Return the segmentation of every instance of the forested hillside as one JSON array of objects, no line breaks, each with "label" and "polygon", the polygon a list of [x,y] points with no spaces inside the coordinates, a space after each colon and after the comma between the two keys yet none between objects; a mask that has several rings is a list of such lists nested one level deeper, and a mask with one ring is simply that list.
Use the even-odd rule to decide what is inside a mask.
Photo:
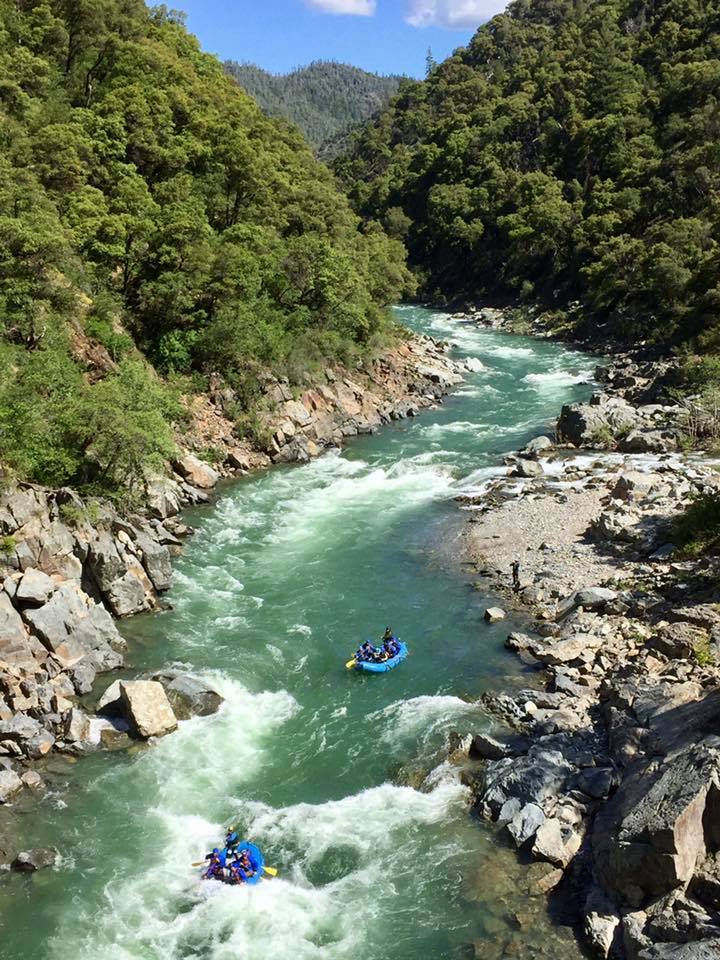
[{"label": "forested hillside", "polygon": [[427,294],[440,298],[487,293],[544,297],[559,305],[579,296],[596,318],[610,317],[612,332],[630,337],[687,338],[700,334],[702,346],[720,347],[720,249],[720,0],[515,0],[508,12],[480,28],[469,44],[437,68],[427,80],[403,91],[374,123],[357,136],[352,152],[336,164],[363,216],[382,219],[394,236],[405,237]]},{"label": "forested hillside", "polygon": [[269,119],[164,7],[148,8],[139,0],[0,0],[0,464],[20,477],[56,484],[71,482],[111,492],[172,451],[172,424],[182,416],[178,391],[202,387],[207,373],[220,372],[251,403],[260,367],[303,369],[321,357],[352,358],[387,327],[384,305],[396,299],[406,281],[402,247],[373,224],[363,228],[326,168],[316,162],[299,133],[283,122]]},{"label": "forested hillside", "polygon": [[228,61],[225,65],[227,71],[270,115],[285,117],[297,124],[314,146],[332,153],[351,128],[370,118],[382,109],[397,91],[402,78],[398,76],[380,76],[349,65],[331,61],[317,61],[284,75],[272,74],[253,64]]}]

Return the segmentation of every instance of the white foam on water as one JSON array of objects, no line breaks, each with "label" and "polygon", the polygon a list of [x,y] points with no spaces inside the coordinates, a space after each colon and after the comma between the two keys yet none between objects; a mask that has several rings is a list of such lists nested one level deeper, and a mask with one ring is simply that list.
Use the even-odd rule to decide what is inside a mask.
[{"label": "white foam on water", "polygon": [[438,422],[421,427],[422,433],[430,437],[437,436],[441,436],[445,434],[462,433],[473,432],[477,431],[480,425],[474,422],[468,421],[450,421],[446,422]]},{"label": "white foam on water", "polygon": [[213,625],[222,630],[234,630],[240,627],[250,628],[250,624],[246,617],[237,615],[229,615],[213,619]]},{"label": "white foam on water", "polygon": [[[359,855],[361,865],[381,872],[388,856],[402,856],[398,841],[403,834],[419,825],[428,825],[439,822],[453,810],[460,812],[467,796],[467,790],[460,785],[448,783],[429,793],[421,793],[409,787],[385,783],[350,796],[316,805],[305,803],[278,809],[260,803],[246,802],[238,807],[238,818],[247,824],[248,833],[276,851],[286,850],[291,856],[301,849],[303,864],[307,865],[319,859],[331,848],[339,845],[354,848]],[[351,829],[353,824],[362,824],[362,830]],[[413,856],[409,848],[405,855]]]},{"label": "white foam on water", "polygon": [[479,358],[470,356],[464,359],[464,367],[471,372],[482,372],[486,369],[485,366]]},{"label": "white foam on water", "polygon": [[378,725],[381,739],[386,743],[393,744],[408,738],[420,735],[424,743],[441,730],[463,718],[476,716],[482,709],[479,704],[469,703],[457,697],[448,695],[425,696],[395,702],[371,714],[367,718],[371,723]]},{"label": "white foam on water", "polygon": [[286,629],[287,634],[299,634],[308,637],[312,636],[312,629],[310,626],[303,624],[294,624]]},{"label": "white foam on water", "polygon": [[587,372],[574,372],[563,370],[556,370],[543,373],[534,373],[528,374],[523,378],[523,382],[527,383],[540,390],[547,391],[556,391],[570,386],[589,383],[591,375]]},{"label": "white foam on water", "polygon": [[521,359],[533,356],[535,351],[530,347],[513,346],[508,344],[492,343],[487,343],[482,346],[483,353],[496,357],[507,359]]}]

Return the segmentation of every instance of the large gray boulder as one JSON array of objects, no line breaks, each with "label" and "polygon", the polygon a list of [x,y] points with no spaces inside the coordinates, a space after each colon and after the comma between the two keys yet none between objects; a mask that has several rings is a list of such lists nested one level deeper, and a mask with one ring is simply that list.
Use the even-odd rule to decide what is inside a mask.
[{"label": "large gray boulder", "polygon": [[55,583],[48,575],[39,570],[31,568],[25,571],[17,587],[15,598],[16,602],[30,604],[38,606],[47,603],[55,589]]},{"label": "large gray boulder", "polygon": [[155,681],[123,681],[120,686],[124,711],[135,733],[142,738],[159,737],[169,733],[177,728],[177,719],[175,715],[162,685]]},{"label": "large gray boulder", "polygon": [[612,438],[634,427],[638,420],[638,415],[635,409],[623,399],[601,396],[597,403],[564,405],[557,425],[557,434],[560,439],[578,447],[590,445],[604,446],[606,436],[612,443]]},{"label": "large gray boulder", "polygon": [[566,868],[580,848],[583,837],[569,825],[562,823],[557,817],[551,817],[544,820],[536,832],[533,848],[533,854],[536,858],[547,861],[559,867]]},{"label": "large gray boulder", "polygon": [[223,697],[203,680],[186,674],[158,674],[153,678],[162,683],[175,716],[180,720],[185,720],[197,716],[207,716],[217,712],[223,702]]},{"label": "large gray boulder", "polygon": [[[684,751],[660,767],[654,774],[641,768],[627,778],[595,823],[593,843],[596,868],[607,892],[618,902],[636,909],[687,885],[706,854],[706,831],[711,831],[720,811],[718,783],[720,764],[718,751],[703,744]],[[709,838],[713,844],[717,838],[712,834]]]},{"label": "large gray boulder", "polygon": [[577,770],[558,750],[546,747],[541,743],[536,743],[524,757],[504,759],[489,765],[482,772],[479,785],[479,801],[488,807],[495,817],[507,801],[516,797],[522,805],[533,803],[541,807],[546,797],[560,795],[567,787]]},{"label": "large gray boulder", "polygon": [[518,848],[522,846],[535,835],[538,830],[545,823],[545,815],[542,808],[534,803],[528,803],[519,810],[507,824],[507,829]]}]

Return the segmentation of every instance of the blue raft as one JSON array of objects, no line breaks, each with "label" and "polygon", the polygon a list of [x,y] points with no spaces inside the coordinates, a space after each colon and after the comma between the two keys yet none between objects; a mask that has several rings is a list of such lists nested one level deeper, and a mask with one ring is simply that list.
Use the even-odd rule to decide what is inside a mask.
[{"label": "blue raft", "polygon": [[248,878],[243,885],[254,885],[260,882],[263,878],[264,866],[264,858],[259,848],[255,845],[247,841],[243,841],[236,846],[238,850],[248,849],[250,861],[252,862],[255,872],[253,876]]},{"label": "blue raft", "polygon": [[381,673],[388,672],[394,669],[403,661],[408,657],[408,649],[406,643],[400,642],[400,648],[398,653],[392,658],[382,662],[355,661],[355,669],[373,673]]}]

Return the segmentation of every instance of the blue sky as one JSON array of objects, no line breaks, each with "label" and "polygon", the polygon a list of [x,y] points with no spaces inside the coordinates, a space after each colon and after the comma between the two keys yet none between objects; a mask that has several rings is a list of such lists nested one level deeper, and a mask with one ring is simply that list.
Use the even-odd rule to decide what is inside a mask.
[{"label": "blue sky", "polygon": [[414,76],[424,75],[427,48],[431,48],[436,59],[441,60],[469,40],[478,25],[503,9],[507,0],[175,0],[167,5],[186,11],[188,28],[198,36],[204,49],[226,59],[249,60],[273,72],[284,72],[315,59],[334,59],[382,73],[403,73]]}]

